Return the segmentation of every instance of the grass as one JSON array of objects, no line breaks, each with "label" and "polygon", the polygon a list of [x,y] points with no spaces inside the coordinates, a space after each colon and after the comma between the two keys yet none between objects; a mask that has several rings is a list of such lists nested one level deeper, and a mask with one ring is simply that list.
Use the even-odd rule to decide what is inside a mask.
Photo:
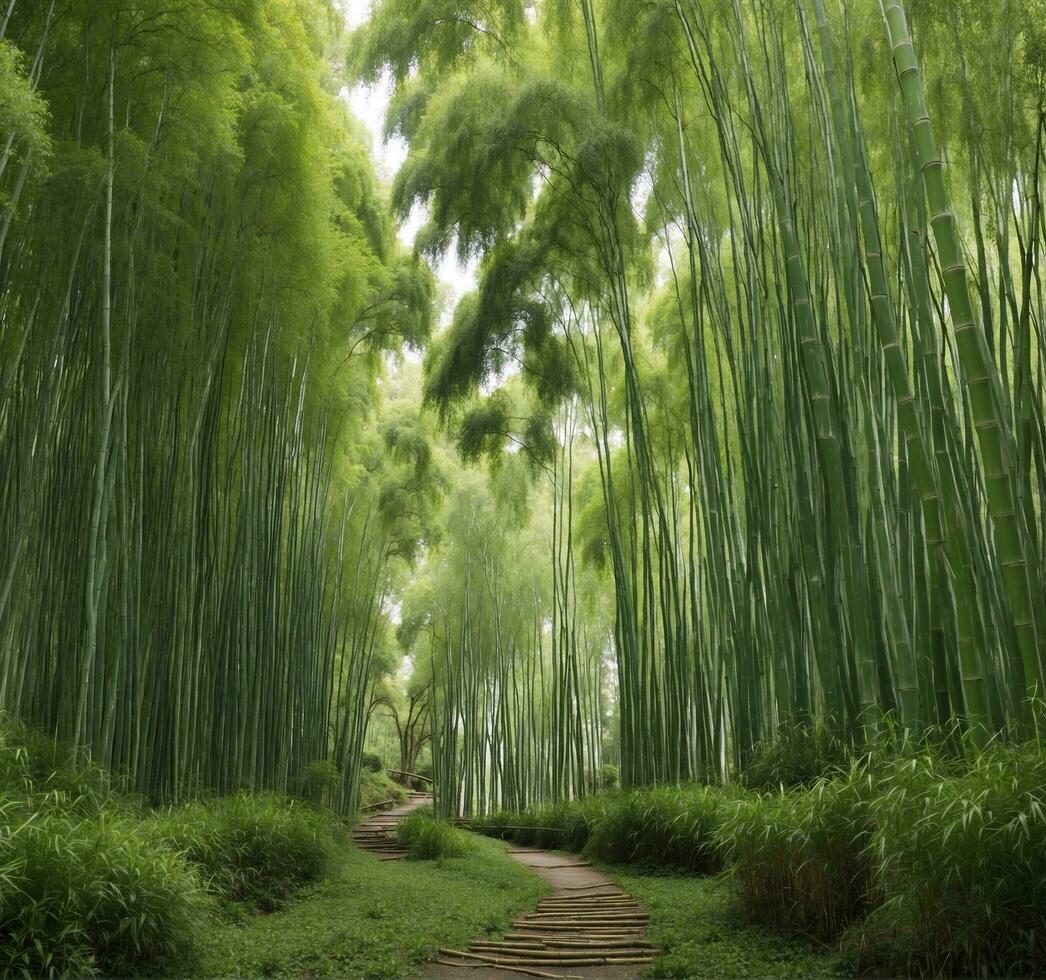
[{"label": "grass", "polygon": [[476,838],[474,850],[465,857],[446,858],[438,862],[381,862],[373,856],[356,851],[339,852],[338,864],[327,880],[303,893],[296,902],[271,915],[212,925],[203,936],[202,975],[218,977],[241,976],[290,977],[313,976],[343,976],[363,978],[401,977],[410,971],[411,964],[433,957],[440,946],[460,948],[476,935],[504,931],[515,912],[536,902],[549,887],[506,855],[502,843]]},{"label": "grass", "polygon": [[752,977],[801,978],[835,977],[848,975],[840,958],[801,938],[788,938],[746,920],[728,875],[700,876],[649,869],[647,874],[633,867],[610,866],[606,868],[622,888],[633,895],[651,910],[647,938],[663,951],[646,974],[659,978],[747,978]]},{"label": "grass", "polygon": [[384,770],[376,771],[364,768],[360,775],[360,806],[362,807],[392,799],[398,804],[404,802],[407,798],[407,790],[400,784],[394,781]]},{"label": "grass", "polygon": [[401,820],[397,827],[397,835],[399,843],[406,848],[412,858],[426,860],[462,857],[471,852],[476,838],[444,821],[435,819],[431,807],[420,807]]},{"label": "grass", "polygon": [[46,808],[26,817],[7,812],[0,824],[0,975],[36,977],[106,975],[122,976],[141,971],[161,971],[191,963],[195,936],[211,904],[202,882],[186,861],[141,833],[139,825],[121,818],[87,819]]},{"label": "grass", "polygon": [[804,792],[761,794],[751,793],[722,807],[718,834],[722,853],[730,860],[745,909],[752,920],[787,932],[802,934],[824,942],[836,940],[846,927],[864,912],[873,893],[872,870],[866,853],[871,831],[868,781],[855,777],[820,781]]},{"label": "grass", "polygon": [[206,881],[226,900],[246,902],[269,911],[277,907],[298,887],[323,876],[332,862],[335,846],[335,823],[329,814],[279,797],[261,794],[241,794],[234,796],[194,802],[168,810],[144,823],[142,827],[166,848],[183,856],[200,870]]}]

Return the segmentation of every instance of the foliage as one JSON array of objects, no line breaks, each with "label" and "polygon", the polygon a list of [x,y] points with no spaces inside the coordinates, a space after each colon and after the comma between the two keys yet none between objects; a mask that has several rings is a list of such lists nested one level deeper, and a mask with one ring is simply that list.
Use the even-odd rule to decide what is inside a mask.
[{"label": "foliage", "polygon": [[967,771],[956,774],[953,765],[930,754],[894,762],[876,776],[873,806],[875,825],[868,852],[884,902],[850,932],[845,945],[862,972],[893,972],[906,974],[1039,976],[1046,970],[1046,755],[1038,743],[1019,746],[996,748],[978,755]]},{"label": "foliage", "polygon": [[631,863],[710,874],[723,867],[717,834],[724,811],[734,794],[712,787],[692,786],[680,788],[661,787],[647,790],[601,794],[576,801],[536,807],[519,813],[501,812],[476,820],[473,826],[485,833],[527,845],[581,851],[600,860],[618,863]]},{"label": "foliage", "polygon": [[390,777],[383,771],[375,773],[366,770],[361,773],[360,784],[360,805],[364,806],[381,802],[391,799],[398,803],[403,802],[407,797],[407,791],[402,785]]},{"label": "foliage", "polygon": [[785,937],[748,921],[739,905],[729,876],[696,876],[666,872],[651,873],[630,867],[617,866],[610,869],[617,883],[651,911],[646,937],[661,951],[649,970],[648,976],[663,978],[746,978],[750,977],[807,978],[851,975],[841,958],[799,937]]},{"label": "foliage", "polygon": [[814,724],[801,722],[782,726],[773,737],[756,744],[739,775],[744,786],[754,789],[794,788],[811,784],[848,762],[849,753],[832,728],[822,722]]},{"label": "foliage", "polygon": [[310,763],[304,768],[301,781],[302,785],[301,792],[302,799],[320,806],[330,806],[336,798],[335,794],[343,777],[331,760],[317,760]]},{"label": "foliage", "polygon": [[298,886],[322,878],[331,866],[334,850],[334,828],[328,815],[274,796],[243,794],[231,797],[204,800],[169,809],[146,824],[147,832],[200,869],[205,878],[228,900],[246,901],[268,911],[280,905]]},{"label": "foliage", "polygon": [[603,763],[599,768],[596,775],[596,785],[598,789],[606,791],[618,788],[620,776],[618,767],[611,763]]},{"label": "foliage", "polygon": [[7,801],[0,810],[0,969],[5,976],[122,976],[145,971],[183,969],[192,961],[197,933],[209,907],[207,892],[191,865],[130,820],[105,814],[83,817],[54,808],[28,812]]},{"label": "foliage", "polygon": [[363,769],[376,773],[384,769],[384,765],[380,756],[374,753],[368,752],[364,752],[361,757],[361,764]]},{"label": "foliage", "polygon": [[419,807],[404,818],[400,820],[397,826],[397,836],[399,843],[405,847],[413,858],[428,860],[463,857],[473,850],[472,841],[466,833],[447,822],[436,818],[431,807]]},{"label": "foliage", "polygon": [[473,851],[463,858],[449,858],[439,862],[407,861],[378,862],[371,856],[351,849],[340,854],[332,875],[312,892],[272,915],[214,924],[204,934],[200,974],[217,977],[268,976],[300,976],[403,977],[412,965],[435,956],[440,947],[466,948],[469,940],[480,934],[503,934],[516,911],[532,906],[549,887],[506,855],[498,842],[476,839]]},{"label": "foliage", "polygon": [[864,913],[873,897],[873,875],[866,852],[872,825],[867,800],[867,788],[858,773],[850,778],[820,781],[802,792],[745,796],[725,806],[717,841],[732,864],[747,913],[754,921],[826,942],[836,939],[850,922]]}]

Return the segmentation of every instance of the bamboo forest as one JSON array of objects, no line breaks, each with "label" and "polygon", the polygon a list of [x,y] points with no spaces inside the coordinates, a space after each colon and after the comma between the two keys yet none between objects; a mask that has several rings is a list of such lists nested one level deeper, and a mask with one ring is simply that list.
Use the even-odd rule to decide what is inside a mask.
[{"label": "bamboo forest", "polygon": [[11,977],[568,978],[1046,976],[1046,0],[0,0],[0,974]]}]

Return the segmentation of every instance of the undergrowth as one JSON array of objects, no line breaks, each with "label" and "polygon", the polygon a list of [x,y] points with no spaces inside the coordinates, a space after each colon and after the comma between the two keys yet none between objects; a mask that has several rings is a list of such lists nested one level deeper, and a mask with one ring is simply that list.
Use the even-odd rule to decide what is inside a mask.
[{"label": "undergrowth", "polygon": [[406,848],[412,858],[424,860],[441,859],[464,856],[474,849],[472,841],[466,833],[446,822],[435,818],[430,807],[419,807],[398,822],[397,829],[397,837],[400,844]]},{"label": "undergrowth", "polygon": [[710,873],[726,868],[748,920],[827,945],[837,945],[854,971],[879,974],[1040,976],[1046,974],[1046,754],[1038,742],[1015,746],[998,744],[977,751],[944,739],[916,747],[886,741],[843,766],[834,754],[820,763],[792,765],[807,749],[767,753],[757,782],[771,790],[690,786],[606,793],[573,803],[535,808],[524,813],[499,813],[475,822],[476,830],[521,843],[581,851],[599,860]]},{"label": "undergrowth", "polygon": [[277,907],[300,885],[318,879],[329,869],[335,846],[332,818],[323,813],[275,796],[242,794],[235,796],[195,802],[171,808],[146,823],[144,828],[166,847],[186,857],[226,899],[247,902],[267,911]]}]

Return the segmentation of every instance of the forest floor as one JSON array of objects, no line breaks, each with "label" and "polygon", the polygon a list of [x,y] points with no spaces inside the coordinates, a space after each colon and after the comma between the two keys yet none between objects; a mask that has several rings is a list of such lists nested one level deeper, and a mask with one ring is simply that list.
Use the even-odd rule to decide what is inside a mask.
[{"label": "forest floor", "polygon": [[[535,909],[561,908],[566,895],[608,894],[619,904],[632,897],[650,913],[645,936],[633,931],[626,934],[661,951],[652,963],[568,967],[531,966],[538,975],[604,980],[644,977],[835,977],[847,975],[840,962],[803,939],[790,939],[745,921],[727,877],[672,873],[629,865],[592,866],[574,854],[519,847],[471,834],[475,850],[464,856],[431,861],[397,860],[398,850],[345,849],[334,874],[300,894],[284,908],[271,914],[236,913],[211,926],[204,938],[205,954],[193,973],[210,976],[394,978],[419,974],[427,980],[496,980],[526,975],[501,967],[448,965],[445,950],[488,952],[509,937],[523,934]],[[374,816],[359,827],[384,828],[425,801],[417,800]]]},{"label": "forest floor", "polygon": [[477,837],[474,850],[465,856],[434,861],[386,860],[355,848],[345,848],[328,879],[302,892],[283,909],[266,915],[246,913],[212,924],[203,938],[204,954],[191,974],[210,977],[309,977],[390,978],[410,976],[420,963],[435,957],[440,947],[465,945],[478,934],[502,935],[514,915],[524,908],[532,908],[550,887],[506,855],[501,842]]}]

